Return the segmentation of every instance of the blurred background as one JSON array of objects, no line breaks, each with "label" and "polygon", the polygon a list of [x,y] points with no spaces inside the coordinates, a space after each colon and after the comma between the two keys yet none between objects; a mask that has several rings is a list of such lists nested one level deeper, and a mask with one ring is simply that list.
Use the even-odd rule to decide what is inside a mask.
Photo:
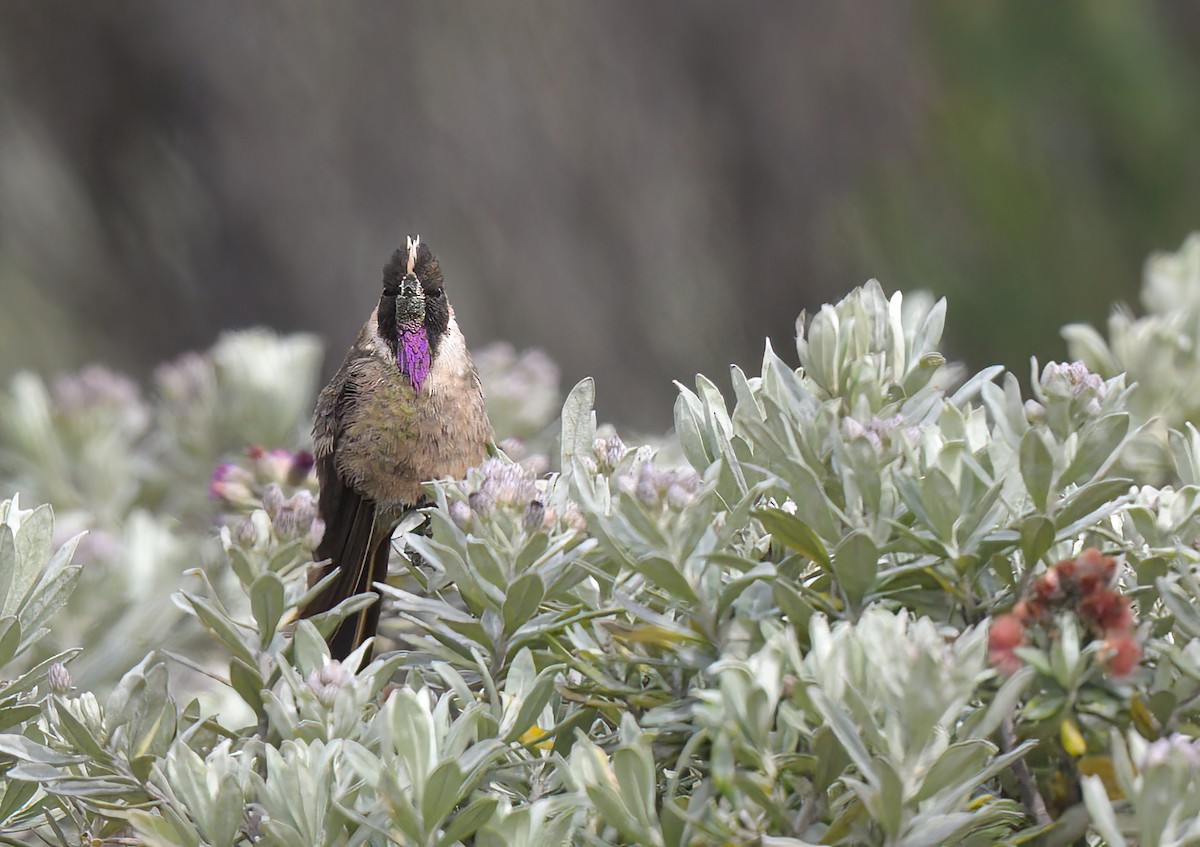
[{"label": "blurred background", "polygon": [[544,348],[561,367],[565,386],[588,374],[598,377],[600,417],[657,431],[669,424],[676,380],[704,371],[724,385],[729,362],[756,369],[766,335],[788,359],[795,317],[874,275],[888,290],[922,288],[950,297],[949,352],[975,366],[1003,362],[1024,376],[1029,356],[1063,357],[1058,328],[1071,320],[1102,323],[1113,300],[1135,300],[1142,262],[1151,251],[1176,248],[1200,217],[1200,5],[1098,1],[1090,4],[853,2],[840,4],[664,3],[235,2],[82,4],[49,0],[1,0],[0,31],[0,379],[24,368],[51,374],[97,360],[144,377],[158,361],[210,346],[222,329],[257,325],[318,332],[329,345],[324,374],[331,373],[376,299],[382,265],[407,232],[419,232],[440,257],[461,323],[473,347],[498,339]]}]

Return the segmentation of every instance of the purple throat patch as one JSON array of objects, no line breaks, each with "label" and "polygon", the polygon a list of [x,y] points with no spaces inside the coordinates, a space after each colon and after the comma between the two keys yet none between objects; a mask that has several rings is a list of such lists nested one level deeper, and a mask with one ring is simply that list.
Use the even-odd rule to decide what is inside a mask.
[{"label": "purple throat patch", "polygon": [[396,358],[398,367],[407,377],[415,390],[420,391],[429,373],[431,365],[431,353],[425,327],[421,325],[411,326],[401,326],[397,330],[398,338]]}]

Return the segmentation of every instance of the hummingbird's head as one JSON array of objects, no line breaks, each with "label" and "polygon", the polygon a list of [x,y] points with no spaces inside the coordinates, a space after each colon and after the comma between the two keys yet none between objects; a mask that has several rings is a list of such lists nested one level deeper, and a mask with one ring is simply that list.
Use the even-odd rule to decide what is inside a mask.
[{"label": "hummingbird's head", "polygon": [[438,261],[418,236],[408,236],[405,250],[395,251],[383,271],[383,291],[377,313],[379,334],[394,354],[397,365],[418,391],[422,387],[441,339],[448,331],[450,320],[450,307],[444,293],[443,278]]}]

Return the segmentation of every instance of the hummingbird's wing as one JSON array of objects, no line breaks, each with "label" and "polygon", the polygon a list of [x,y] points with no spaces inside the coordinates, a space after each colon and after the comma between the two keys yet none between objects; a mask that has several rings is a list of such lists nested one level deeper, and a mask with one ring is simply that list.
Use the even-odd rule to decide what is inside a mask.
[{"label": "hummingbird's wing", "polygon": [[[324,578],[337,567],[339,571],[333,582],[305,607],[301,616],[309,617],[328,611],[347,598],[371,590],[374,581],[386,578],[389,544],[389,538],[378,538],[375,502],[356,491],[339,473],[336,463],[337,442],[346,413],[356,400],[352,380],[335,378],[322,394],[314,424],[314,448],[319,489],[318,509],[325,526],[325,532],[315,551],[316,561],[328,559],[318,578]],[[374,634],[381,604],[377,603],[343,621],[328,640],[333,658],[342,660],[368,637]]]}]

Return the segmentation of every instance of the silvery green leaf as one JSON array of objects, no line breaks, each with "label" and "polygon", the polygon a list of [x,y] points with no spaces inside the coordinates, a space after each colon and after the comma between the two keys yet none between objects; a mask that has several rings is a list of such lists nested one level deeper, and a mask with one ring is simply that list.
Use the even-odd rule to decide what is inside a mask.
[{"label": "silvery green leaf", "polygon": [[177,817],[169,820],[165,814],[138,809],[131,809],[123,815],[130,823],[140,840],[151,847],[200,847],[201,841],[199,833],[191,826],[181,827],[175,822],[181,820]]},{"label": "silvery green leaf", "polygon": [[[904,814],[904,788],[902,780],[890,763],[885,760],[876,760],[876,778],[872,787],[876,795],[872,810],[883,831],[893,840],[900,832]],[[860,792],[864,800],[867,792]]]},{"label": "silvery green leaf", "polygon": [[295,665],[301,674],[305,675],[325,665],[330,657],[328,646],[311,622],[306,619],[301,619],[297,623],[294,633],[293,642]]},{"label": "silvery green leaf", "polygon": [[21,735],[13,734],[0,734],[0,753],[18,760],[38,764],[54,766],[78,764],[87,761],[87,756],[64,754]]},{"label": "silvery green leaf", "polygon": [[929,525],[939,539],[948,542],[954,539],[954,525],[960,514],[958,490],[955,484],[943,470],[935,467],[930,469],[919,482],[920,497],[925,513],[930,521]]},{"label": "silvery green leaf", "polygon": [[[25,596],[13,587],[14,581],[17,577],[21,564],[17,554],[14,537],[12,530],[7,524],[0,523],[0,601],[2,605],[0,610],[6,614],[14,614]],[[5,611],[11,606],[13,610]]]},{"label": "silvery green leaf", "polygon": [[[332,633],[340,621],[360,611],[375,602],[378,596],[375,592],[368,592],[363,594],[355,595],[347,598],[326,612],[306,618],[319,632],[327,636]],[[248,662],[253,664],[254,659],[249,650],[245,649],[244,654],[234,652]]]},{"label": "silvery green leaf", "polygon": [[712,462],[714,457],[708,450],[702,422],[699,399],[685,387],[677,383],[680,393],[675,402],[674,413],[675,430],[685,457],[693,468],[703,472]]},{"label": "silvery green leaf", "polygon": [[1021,697],[1037,672],[1031,667],[1025,666],[1020,668],[1000,686],[980,721],[971,727],[970,734],[974,737],[987,738],[997,731],[1005,718],[1014,714]]},{"label": "silvery green leaf", "polygon": [[1132,480],[1125,478],[1112,478],[1093,481],[1077,489],[1064,497],[1055,517],[1055,522],[1059,532],[1059,537],[1071,537],[1085,527],[1121,509],[1129,498],[1121,495],[1127,495],[1132,484]]},{"label": "silvery green leaf", "polygon": [[1200,432],[1196,428],[1194,424],[1189,421],[1184,424],[1184,431],[1173,429],[1169,430],[1168,437],[1170,450],[1175,463],[1175,470],[1183,484],[1192,485],[1200,484]]},{"label": "silvery green leaf", "polygon": [[912,359],[910,367],[914,366],[924,355],[937,351],[943,334],[947,307],[946,297],[938,300],[922,318],[919,326],[915,329],[909,349]]},{"label": "silvery green leaf", "polygon": [[1032,515],[1022,523],[1020,533],[1022,554],[1026,568],[1034,568],[1054,544],[1056,528],[1053,521],[1043,515]]},{"label": "silvery green leaf", "polygon": [[761,419],[763,410],[757,396],[761,383],[761,378],[754,378],[753,381],[745,375],[741,368],[736,365],[731,365],[731,381],[734,389],[735,403],[732,419],[736,431],[738,421],[742,418],[749,416]]},{"label": "silvery green leaf", "polygon": [[13,779],[34,781],[39,783],[44,790],[52,794],[65,797],[77,797],[90,799],[131,797],[142,790],[135,780],[114,775],[98,776],[81,776],[49,766],[33,763],[23,763],[14,767],[8,772],[8,776]]},{"label": "silvery green leaf", "polygon": [[775,566],[769,563],[760,563],[741,575],[729,581],[721,590],[715,612],[715,618],[720,619],[735,601],[751,586],[761,582],[772,583],[778,576],[778,572]]},{"label": "silvery green leaf", "polygon": [[988,758],[995,753],[997,747],[989,742],[977,738],[952,744],[942,753],[925,774],[915,797],[919,801],[932,797],[948,788],[953,788],[958,792],[966,776],[981,770]]},{"label": "silvery green leaf", "polygon": [[702,401],[708,428],[714,437],[722,439],[727,442],[732,435],[733,427],[724,398],[718,387],[709,379],[701,374],[696,376],[696,383],[698,395]]},{"label": "silvery green leaf", "polygon": [[1073,615],[1063,615],[1057,620],[1061,636],[1052,643],[1050,654],[1051,668],[1057,681],[1067,690],[1073,690],[1073,681],[1078,676],[1077,668],[1081,655],[1080,635]]},{"label": "silvery green leaf", "polygon": [[174,703],[169,697],[167,667],[163,664],[156,664],[146,673],[144,686],[127,729],[127,756],[130,761],[146,755],[160,756],[165,753],[176,731],[177,713]]},{"label": "silvery green leaf", "polygon": [[1027,489],[1036,507],[1040,510],[1045,510],[1054,476],[1054,460],[1041,432],[1035,428],[1029,428],[1021,439],[1020,448],[1020,470]]},{"label": "silvery green leaf", "polygon": [[943,847],[943,845],[962,843],[961,838],[977,825],[976,815],[968,812],[947,813],[917,815],[898,843],[899,847]]},{"label": "silvery green leaf", "polygon": [[113,758],[104,748],[102,740],[97,738],[87,726],[75,716],[62,700],[55,698],[50,702],[59,723],[61,730],[71,744],[72,748],[100,762],[108,762]]},{"label": "silvery green leaf", "polygon": [[[555,692],[555,687],[564,665],[551,665],[539,673],[525,694],[511,726],[501,739],[507,744],[520,739],[531,729],[535,727],[538,718]],[[540,729],[549,730],[548,726]]]},{"label": "silvery green leaf", "polygon": [[834,703],[819,689],[811,692],[810,697],[846,753],[869,782],[879,782],[874,760],[863,743],[860,730],[849,716],[841,707]]},{"label": "silvery green leaf", "polygon": [[404,764],[409,777],[416,783],[420,783],[430,772],[437,757],[434,723],[429,708],[428,697],[419,695],[409,689],[400,689],[390,696],[381,713],[385,720],[384,726],[389,730],[388,741]]},{"label": "silvery green leaf", "polygon": [[7,664],[16,654],[19,645],[21,641],[21,627],[15,616],[0,617],[0,668]]},{"label": "silvery green leaf", "polygon": [[[0,615],[10,615],[16,613],[26,599],[48,560],[53,532],[53,514],[49,505],[42,505],[26,516],[12,541],[15,553],[12,571],[5,588],[3,605],[0,609]],[[8,558],[5,550],[6,536],[0,536],[0,568],[5,568]],[[37,626],[26,626],[27,632]]]},{"label": "silvery green leaf", "polygon": [[856,530],[845,537],[835,550],[832,563],[832,570],[848,601],[852,608],[860,608],[864,598],[876,580],[879,553],[878,548],[866,533]]},{"label": "silvery green leaf", "polygon": [[484,795],[477,798],[456,814],[437,843],[437,847],[449,847],[453,844],[461,842],[471,837],[480,827],[485,825],[493,816],[499,801],[495,796]]},{"label": "silvery green leaf", "polygon": [[1062,475],[1060,484],[1067,485],[1079,482],[1090,477],[1113,457],[1113,454],[1123,442],[1129,429],[1129,413],[1120,412],[1106,415],[1088,424],[1081,433],[1081,440],[1075,456]]},{"label": "silvery green leaf", "polygon": [[233,621],[222,611],[205,598],[190,594],[184,590],[178,594],[206,629],[235,656],[253,666],[256,662],[255,656],[246,644]]},{"label": "silvery green leaf", "polygon": [[824,544],[814,531],[800,519],[780,509],[761,509],[752,513],[763,525],[764,529],[783,545],[803,553],[824,569],[829,570],[831,566],[831,560]]},{"label": "silvery green leaf", "polygon": [[251,709],[258,715],[263,715],[263,701],[261,692],[264,687],[262,678],[258,671],[235,656],[230,662],[229,678],[231,686]]},{"label": "silvery green leaf", "polygon": [[583,379],[572,388],[564,403],[561,418],[561,466],[564,476],[568,476],[575,458],[589,456],[593,450],[596,423],[594,410],[595,398],[595,384],[591,377]]},{"label": "silvery green leaf", "polygon": [[830,396],[837,396],[840,382],[839,319],[837,313],[833,307],[826,305],[813,317],[807,331],[805,348],[800,353],[800,363],[806,374]]},{"label": "silvery green leaf", "polygon": [[0,826],[10,831],[23,825],[23,818],[36,813],[45,798],[44,794],[39,797],[40,792],[37,783],[8,780],[0,796]]},{"label": "silvery green leaf", "polygon": [[424,784],[421,790],[421,817],[425,827],[429,829],[439,827],[441,823],[453,810],[469,787],[466,783],[465,775],[456,761],[451,759],[439,762],[424,780]]},{"label": "silvery green leaf", "polygon": [[250,588],[250,602],[252,613],[259,626],[261,648],[265,649],[274,636],[276,627],[286,608],[285,592],[283,581],[274,573],[268,571],[258,576]]},{"label": "silvery green leaf", "polygon": [[672,562],[660,556],[648,556],[631,562],[634,569],[645,576],[668,593],[672,597],[682,602],[691,603],[698,603],[699,599],[685,574]]},{"label": "silvery green leaf", "polygon": [[505,635],[511,635],[520,627],[530,620],[537,611],[545,595],[545,586],[541,578],[534,572],[527,572],[512,583],[503,602],[502,611]]},{"label": "silvery green leaf", "polygon": [[655,806],[656,788],[654,765],[647,744],[637,743],[620,747],[613,753],[612,768],[624,807],[636,820],[638,830],[648,835],[652,844],[663,844]]},{"label": "silvery green leaf", "polygon": [[[8,730],[40,716],[42,712],[40,706],[34,704],[22,705],[13,705],[11,700],[0,702],[0,731]],[[4,820],[1,815],[0,820]]]},{"label": "silvery green leaf", "polygon": [[1175,619],[1175,625],[1179,631],[1191,638],[1200,638],[1200,607],[1196,606],[1195,598],[1189,597],[1173,580],[1161,576],[1156,582],[1160,599]]},{"label": "silvery green leaf", "polygon": [[59,581],[48,589],[37,594],[21,611],[23,639],[17,650],[18,656],[42,638],[48,630],[43,624],[48,623],[50,618],[62,608],[76,588],[81,572],[81,567],[73,565],[64,570]]},{"label": "silvery green leaf", "polygon": [[1110,847],[1126,847],[1127,842],[1121,833],[1114,811],[1101,778],[1097,776],[1083,776],[1080,781],[1084,801],[1092,818],[1092,826],[1105,840]]}]

